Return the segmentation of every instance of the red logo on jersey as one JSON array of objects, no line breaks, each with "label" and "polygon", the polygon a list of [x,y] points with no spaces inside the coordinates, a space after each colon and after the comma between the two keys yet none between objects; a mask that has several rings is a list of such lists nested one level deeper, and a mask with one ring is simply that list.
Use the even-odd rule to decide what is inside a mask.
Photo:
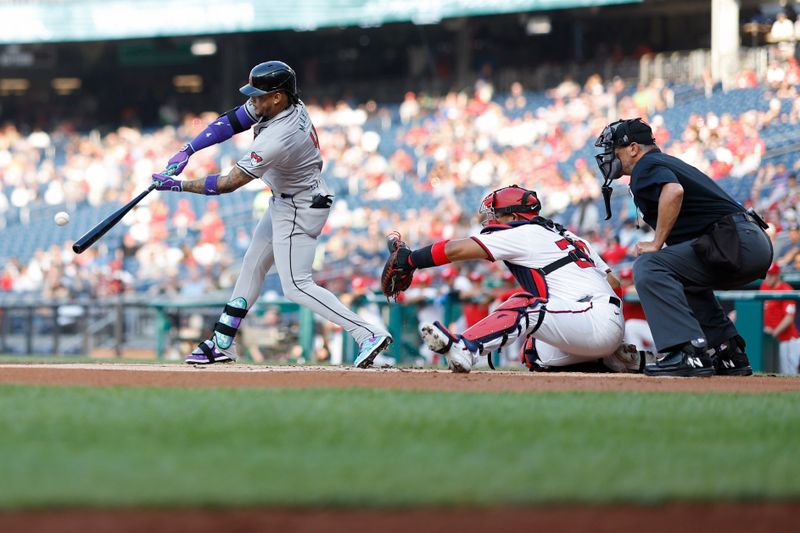
[{"label": "red logo on jersey", "polygon": [[251,152],[250,156],[251,164],[251,165],[256,166],[257,166],[263,162],[263,158],[260,156],[255,152]]}]

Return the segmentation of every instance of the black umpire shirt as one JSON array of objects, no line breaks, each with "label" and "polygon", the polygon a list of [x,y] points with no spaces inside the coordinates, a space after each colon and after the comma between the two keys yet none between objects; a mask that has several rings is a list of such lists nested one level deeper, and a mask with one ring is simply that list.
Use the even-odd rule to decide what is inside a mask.
[{"label": "black umpire shirt", "polygon": [[709,177],[699,170],[675,157],[662,153],[659,149],[654,149],[643,156],[636,164],[632,172],[630,185],[635,204],[641,212],[645,222],[655,229],[657,225],[659,196],[663,185],[667,183],[679,183],[684,189],[683,201],[676,221],[666,240],[667,245],[680,243],[697,237],[703,234],[711,224],[728,215],[745,211],[739,204]]}]

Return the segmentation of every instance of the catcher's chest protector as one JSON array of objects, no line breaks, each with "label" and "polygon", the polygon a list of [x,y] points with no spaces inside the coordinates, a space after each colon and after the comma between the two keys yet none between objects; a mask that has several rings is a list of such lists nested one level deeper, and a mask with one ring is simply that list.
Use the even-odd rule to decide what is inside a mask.
[{"label": "catcher's chest protector", "polygon": [[505,230],[528,224],[534,224],[559,235],[568,242],[572,250],[565,250],[564,257],[552,262],[544,267],[533,269],[505,261],[504,262],[516,279],[522,288],[532,295],[547,300],[549,295],[546,279],[546,275],[570,263],[582,261],[594,264],[592,260],[583,248],[581,243],[575,241],[566,234],[566,230],[560,225],[548,219],[541,217],[535,217],[528,221],[516,221],[506,224],[487,226],[480,232],[482,234]]}]

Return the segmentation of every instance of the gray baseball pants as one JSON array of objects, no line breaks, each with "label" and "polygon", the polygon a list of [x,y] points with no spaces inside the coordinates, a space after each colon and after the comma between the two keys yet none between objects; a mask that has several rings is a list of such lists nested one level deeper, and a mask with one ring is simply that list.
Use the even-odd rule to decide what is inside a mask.
[{"label": "gray baseball pants", "polygon": [[738,288],[763,276],[772,262],[772,246],[768,237],[756,223],[740,218],[736,220],[736,229],[741,242],[741,269],[735,272],[712,268],[698,256],[692,247],[692,240],[669,246],[657,252],[645,254],[636,259],[633,269],[636,289],[652,331],[657,350],[661,352],[684,345],[694,339],[705,338],[709,347],[715,347],[738,334],[735,326],[728,318],[714,294],[713,290]]},{"label": "gray baseball pants", "polygon": [[333,196],[323,181],[316,188],[301,192],[292,196],[275,193],[268,209],[257,225],[253,238],[245,254],[241,271],[234,288],[231,298],[244,297],[249,310],[259,295],[266,275],[274,263],[277,270],[285,297],[305,307],[349,332],[359,344],[373,335],[389,335],[385,327],[370,324],[339,301],[337,297],[328,290],[317,285],[312,278],[312,267],[317,245],[317,240],[329,215],[330,207],[316,208],[311,206],[313,197],[318,194]]}]

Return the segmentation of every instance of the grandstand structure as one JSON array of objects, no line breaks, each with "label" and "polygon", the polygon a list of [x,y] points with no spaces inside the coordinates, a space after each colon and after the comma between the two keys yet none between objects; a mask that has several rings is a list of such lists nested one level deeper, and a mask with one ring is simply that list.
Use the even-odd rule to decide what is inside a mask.
[{"label": "grandstand structure", "polygon": [[[710,172],[738,201],[763,208],[777,231],[797,219],[796,207],[784,193],[789,176],[800,169],[800,74],[793,40],[777,43],[769,36],[777,2],[739,0],[689,1],[530,1],[510,13],[503,2],[464,2],[461,11],[433,13],[370,12],[370,17],[327,22],[296,14],[293,25],[257,28],[228,26],[143,29],[134,23],[129,34],[90,38],[86,35],[57,36],[57,24],[36,36],[0,32],[0,256],[3,266],[0,298],[102,298],[121,294],[180,295],[185,280],[199,270],[205,292],[226,292],[264,192],[258,186],[216,199],[224,230],[223,238],[206,237],[203,224],[210,200],[196,195],[155,194],[84,257],[71,256],[70,242],[147,185],[151,173],[217,113],[240,103],[236,90],[251,65],[267,58],[281,58],[296,67],[302,93],[320,133],[326,181],[335,189],[337,201],[321,246],[319,277],[333,284],[357,275],[375,278],[384,257],[377,243],[390,228],[427,242],[431,230],[447,236],[467,235],[475,222],[470,217],[486,189],[515,182],[538,190],[546,213],[588,233],[602,251],[637,218],[622,183],[614,194],[616,219],[604,224],[593,158],[595,136],[607,121],[641,115],[652,123],[663,148]],[[249,140],[246,132],[233,141],[194,156],[186,174],[226,170],[240,157]],[[185,201],[197,222],[184,228],[175,215]],[[63,229],[51,224],[54,212],[70,211],[73,220]],[[64,7],[66,3],[14,2],[10,8]],[[156,265],[170,271],[171,290],[151,274]],[[280,284],[270,276],[263,290],[279,297]],[[244,11],[256,2],[230,2]],[[622,239],[643,238],[645,227]],[[784,246],[785,234],[776,231],[776,245]],[[469,11],[469,5],[486,6],[483,11]],[[98,2],[75,2],[94,9]]]}]

